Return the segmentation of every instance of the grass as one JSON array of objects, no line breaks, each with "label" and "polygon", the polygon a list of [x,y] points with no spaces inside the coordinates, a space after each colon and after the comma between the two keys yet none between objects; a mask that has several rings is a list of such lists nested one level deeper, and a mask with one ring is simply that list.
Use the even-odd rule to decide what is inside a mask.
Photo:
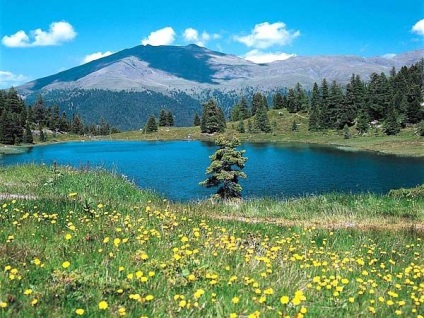
[{"label": "grass", "polygon": [[398,317],[422,317],[424,300],[423,223],[424,200],[420,188],[395,192],[385,196],[368,194],[358,195],[333,194],[282,201],[266,199],[227,203],[197,202],[186,204],[173,203],[148,191],[141,191],[122,176],[98,170],[27,165],[0,169],[0,317],[113,317],[126,315],[130,317]]},{"label": "grass", "polygon": [[[403,130],[399,135],[393,136],[388,136],[383,133],[381,129],[372,129],[367,135],[363,136],[358,135],[355,129],[351,128],[351,138],[345,140],[342,131],[329,130],[322,132],[312,132],[308,131],[308,118],[306,114],[291,114],[284,110],[280,111],[272,110],[268,112],[271,124],[273,122],[273,133],[248,133],[241,134],[236,131],[237,123],[231,122],[227,124],[227,129],[226,134],[230,136],[237,135],[242,141],[249,142],[273,142],[286,143],[297,142],[326,145],[340,147],[343,149],[353,151],[361,150],[370,151],[375,151],[383,153],[407,156],[424,157],[424,138],[417,135],[414,128],[408,128]],[[146,134],[141,131],[132,131],[116,134],[106,137],[107,139],[122,140],[182,140],[187,138],[212,141],[216,137],[200,133],[199,127],[185,127],[181,128],[175,127],[166,128],[160,127],[157,133]],[[291,130],[294,119],[298,125],[298,129],[295,133]],[[246,119],[243,123],[247,130],[248,125]]]},{"label": "grass", "polygon": [[[308,131],[308,119],[307,114],[291,114],[284,110],[269,110],[268,115],[273,127],[273,132],[268,134],[262,133],[237,133],[236,128],[238,123],[232,122],[227,123],[226,135],[231,136],[235,135],[245,142],[306,143],[331,146],[350,151],[374,151],[382,153],[415,157],[424,157],[424,138],[417,135],[414,127],[410,127],[402,130],[401,133],[395,136],[388,136],[383,133],[381,129],[372,129],[367,135],[363,136],[358,135],[355,128],[351,128],[351,138],[345,140],[342,131],[330,130],[322,132],[312,132]],[[144,140],[148,141],[167,140],[184,140],[188,139],[195,140],[214,141],[217,136],[200,133],[200,127],[159,127],[158,132],[152,133],[145,133],[140,130],[128,131],[106,136],[99,136],[91,138],[68,134],[58,134],[55,136],[49,136],[48,143],[82,140]],[[26,147],[0,147],[0,155],[26,151]],[[298,129],[296,132],[291,131],[292,124],[295,119]],[[247,130],[248,124],[246,119],[243,123]]]}]

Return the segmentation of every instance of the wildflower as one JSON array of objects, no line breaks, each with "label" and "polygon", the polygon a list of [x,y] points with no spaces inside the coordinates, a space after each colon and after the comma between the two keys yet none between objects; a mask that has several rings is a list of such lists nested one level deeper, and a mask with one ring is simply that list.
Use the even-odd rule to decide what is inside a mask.
[{"label": "wildflower", "polygon": [[70,262],[68,261],[66,261],[62,263],[62,267],[66,269],[67,268],[70,266]]},{"label": "wildflower", "polygon": [[31,306],[34,306],[38,303],[38,299],[35,298],[30,302]]},{"label": "wildflower", "polygon": [[8,306],[7,302],[0,301],[0,308],[6,308]]},{"label": "wildflower", "polygon": [[288,304],[290,300],[288,296],[283,296],[280,298],[280,302],[283,304]]},{"label": "wildflower", "polygon": [[101,310],[106,310],[108,307],[108,303],[105,301],[100,301],[98,305],[98,308]]},{"label": "wildflower", "polygon": [[184,308],[187,304],[186,300],[181,300],[179,303],[179,307]]},{"label": "wildflower", "polygon": [[72,237],[72,235],[68,233],[68,234],[65,235],[65,239],[68,240],[70,240]]},{"label": "wildflower", "polygon": [[84,309],[79,308],[75,310],[75,312],[76,314],[81,316],[82,315],[83,315],[85,311],[84,310]]},{"label": "wildflower", "polygon": [[236,296],[232,298],[232,303],[237,304],[239,301],[239,297]]},{"label": "wildflower", "polygon": [[71,192],[73,193],[69,193],[68,196],[69,197],[71,198],[77,196],[77,192]]},{"label": "wildflower", "polygon": [[32,293],[32,289],[27,289],[24,291],[24,295],[30,295]]},{"label": "wildflower", "polygon": [[150,295],[148,295],[145,297],[146,301],[150,301],[154,299],[154,296],[149,294]]}]

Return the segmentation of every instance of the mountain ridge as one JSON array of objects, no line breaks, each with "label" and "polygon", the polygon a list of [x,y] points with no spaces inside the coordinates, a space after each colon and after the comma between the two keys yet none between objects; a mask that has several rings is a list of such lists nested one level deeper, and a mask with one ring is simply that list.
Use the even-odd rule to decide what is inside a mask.
[{"label": "mountain ridge", "polygon": [[360,75],[363,80],[367,80],[372,73],[389,73],[392,67],[410,66],[424,57],[424,50],[406,52],[393,57],[366,57],[338,55],[304,56],[295,56],[283,61],[277,61],[266,64],[256,64],[239,57],[210,50],[193,44],[186,46],[138,46],[120,51],[106,57],[42,78],[29,82],[16,88],[28,103],[34,102],[40,93],[48,105],[56,104],[70,115],[76,112],[89,122],[97,122],[100,117],[123,130],[141,128],[151,114],[158,116],[161,108],[174,112],[176,125],[191,125],[194,114],[201,112],[201,103],[211,98],[216,99],[228,115],[229,110],[239,99],[242,94],[250,99],[255,92],[260,91],[269,96],[277,91],[283,92],[299,83],[306,89],[311,89],[314,82],[320,83],[324,77],[329,81],[334,80],[343,85],[349,81],[353,73]]}]

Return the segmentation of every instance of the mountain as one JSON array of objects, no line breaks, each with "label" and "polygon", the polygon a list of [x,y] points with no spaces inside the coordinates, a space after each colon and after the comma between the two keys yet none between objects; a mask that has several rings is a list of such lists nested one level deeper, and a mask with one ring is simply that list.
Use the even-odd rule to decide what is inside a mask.
[{"label": "mountain", "polygon": [[137,46],[62,72],[27,83],[17,88],[19,93],[28,99],[29,103],[40,93],[48,104],[58,104],[62,110],[80,113],[85,120],[95,122],[101,117],[122,129],[132,129],[142,127],[148,116],[153,113],[157,116],[161,108],[171,110],[176,117],[175,121],[177,125],[191,125],[194,112],[201,112],[201,103],[212,96],[226,109],[234,105],[241,94],[250,96],[257,90],[270,93],[292,87],[298,82],[306,89],[310,89],[314,82],[321,82],[324,77],[329,81],[335,80],[342,84],[347,83],[353,73],[360,75],[362,79],[367,79],[371,73],[387,73],[394,67],[398,69],[405,65],[411,65],[424,57],[424,50],[418,50],[397,55],[393,57],[376,57],[366,58],[354,56],[300,56],[267,64],[255,64],[239,57],[210,50],[193,44],[186,46]]}]

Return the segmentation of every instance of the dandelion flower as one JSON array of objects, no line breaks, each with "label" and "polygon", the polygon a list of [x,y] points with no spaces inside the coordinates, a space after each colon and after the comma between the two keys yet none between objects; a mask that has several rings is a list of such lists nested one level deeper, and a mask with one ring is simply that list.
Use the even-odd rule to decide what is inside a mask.
[{"label": "dandelion flower", "polygon": [[76,314],[81,316],[82,315],[83,315],[85,311],[84,310],[84,309],[79,308],[75,310],[75,312]]},{"label": "dandelion flower", "polygon": [[232,298],[232,303],[237,304],[239,301],[240,300],[239,297],[236,296]]},{"label": "dandelion flower", "polygon": [[66,269],[67,268],[70,266],[70,262],[68,261],[66,261],[62,263],[62,267]]},{"label": "dandelion flower", "polygon": [[101,310],[106,310],[108,307],[108,303],[105,301],[100,301],[98,305],[98,308]]},{"label": "dandelion flower", "polygon": [[287,296],[283,296],[280,298],[280,302],[283,304],[288,304],[289,302],[289,297]]}]

